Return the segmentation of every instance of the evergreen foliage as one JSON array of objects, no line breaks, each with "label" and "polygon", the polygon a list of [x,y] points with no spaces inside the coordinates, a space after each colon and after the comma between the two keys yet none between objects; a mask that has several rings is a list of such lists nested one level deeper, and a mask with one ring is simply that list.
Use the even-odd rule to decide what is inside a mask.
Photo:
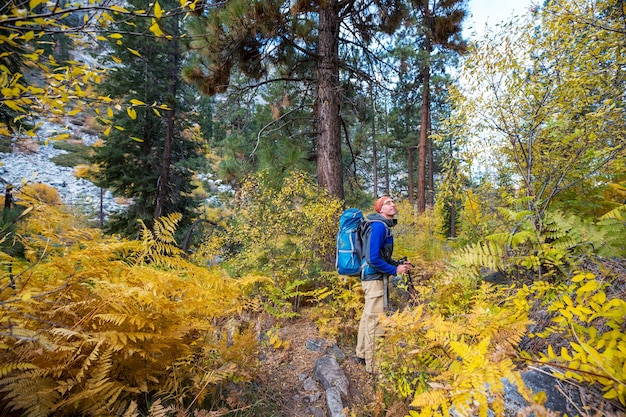
[{"label": "evergreen foliage", "polygon": [[[112,114],[111,123],[116,127],[105,136],[103,146],[96,148],[92,161],[99,167],[95,173],[97,184],[105,188],[110,188],[115,195],[129,199],[130,206],[115,214],[107,221],[105,229],[109,232],[135,237],[141,229],[136,220],[140,219],[150,225],[158,204],[163,206],[162,215],[178,212],[184,215],[179,228],[183,228],[191,223],[191,214],[198,204],[191,194],[195,187],[192,183],[192,163],[200,151],[199,146],[185,131],[190,128],[190,122],[187,118],[192,97],[189,87],[184,85],[180,78],[183,45],[179,39],[156,39],[130,33],[125,38],[124,43],[109,41],[110,55],[122,63],[110,70],[108,76],[100,87],[102,93],[116,100],[135,98],[140,103],[165,103],[169,107],[162,113],[140,104],[127,110],[122,109]],[[161,19],[160,23],[163,30],[173,34],[180,32],[180,15]],[[147,30],[151,22],[140,19],[131,23],[139,33]],[[148,1],[137,0],[129,3],[132,9],[142,10],[148,7]],[[116,30],[121,30],[130,23],[124,19],[113,23]],[[174,7],[174,3],[162,2],[163,7]],[[160,196],[160,186],[165,186],[165,196]]]}]

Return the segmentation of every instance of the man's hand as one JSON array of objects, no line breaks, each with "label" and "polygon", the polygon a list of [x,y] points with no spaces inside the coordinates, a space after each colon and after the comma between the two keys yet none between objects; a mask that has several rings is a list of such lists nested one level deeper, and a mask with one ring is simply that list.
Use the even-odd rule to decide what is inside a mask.
[{"label": "man's hand", "polygon": [[407,272],[412,268],[412,266],[409,262],[405,261],[404,262],[396,267],[396,275],[402,275]]}]

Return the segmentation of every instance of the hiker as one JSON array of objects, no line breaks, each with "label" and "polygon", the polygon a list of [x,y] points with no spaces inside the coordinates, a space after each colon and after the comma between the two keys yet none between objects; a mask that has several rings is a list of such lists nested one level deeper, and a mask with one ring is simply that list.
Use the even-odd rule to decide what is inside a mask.
[{"label": "hiker", "polygon": [[392,257],[393,251],[393,235],[391,229],[398,222],[394,217],[397,212],[394,200],[388,196],[384,196],[375,201],[374,207],[376,213],[369,214],[367,218],[370,222],[369,235],[364,238],[363,254],[365,262],[361,276],[361,282],[365,297],[364,309],[360,321],[357,340],[356,353],[357,363],[365,364],[366,372],[374,373],[374,361],[375,337],[382,335],[382,330],[378,324],[378,316],[384,312],[388,298],[388,280],[390,276],[401,275],[412,269],[410,263],[394,261]]}]

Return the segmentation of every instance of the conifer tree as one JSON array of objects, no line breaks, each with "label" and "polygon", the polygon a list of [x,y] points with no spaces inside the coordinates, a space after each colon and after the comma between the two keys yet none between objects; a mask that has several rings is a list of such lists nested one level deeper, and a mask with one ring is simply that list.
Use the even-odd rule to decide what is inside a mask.
[{"label": "conifer tree", "polygon": [[[203,92],[210,95],[225,92],[231,82],[231,75],[238,70],[253,79],[268,82],[274,80],[287,81],[303,85],[302,92],[310,98],[308,104],[313,110],[310,125],[315,131],[315,155],[318,183],[336,197],[344,198],[341,146],[342,79],[341,74],[344,70],[357,79],[368,78],[367,74],[346,64],[346,56],[353,54],[372,55],[368,47],[377,40],[375,36],[393,32],[405,15],[404,3],[396,1],[378,1],[373,3],[359,0],[314,2],[306,1],[265,1],[230,0],[222,2],[206,2],[196,5],[197,20],[190,26],[197,62],[185,70],[185,77],[198,85]],[[251,87],[252,81],[244,86]]]},{"label": "conifer tree", "polygon": [[[423,212],[426,208],[427,198],[426,193],[427,183],[433,184],[433,167],[432,142],[429,137],[429,133],[431,121],[430,113],[431,101],[430,91],[431,85],[431,74],[434,63],[431,56],[436,48],[451,50],[460,53],[464,52],[466,47],[465,43],[460,37],[461,25],[466,13],[464,8],[465,0],[448,1],[444,0],[418,0],[414,2],[421,15],[422,26],[424,33],[424,43],[422,49],[424,57],[422,67],[422,100],[419,144],[417,200],[417,207],[419,212]],[[429,178],[427,178],[427,166],[430,166]],[[432,206],[432,192],[429,201]]]},{"label": "conifer tree", "polygon": [[[121,64],[110,71],[110,76],[102,86],[103,93],[115,99],[133,97],[139,101],[137,106],[114,115],[113,121],[116,128],[111,129],[102,147],[97,149],[93,160],[99,165],[98,184],[113,190],[116,195],[131,199],[131,205],[125,210],[112,216],[106,227],[109,231],[132,235],[139,230],[138,218],[150,225],[152,219],[175,212],[183,213],[181,228],[190,222],[189,215],[196,204],[190,194],[193,188],[191,181],[193,174],[189,165],[197,152],[197,147],[183,135],[187,122],[182,117],[190,91],[180,79],[183,46],[178,35],[181,17],[174,16],[160,19],[159,25],[168,37],[155,38],[148,34],[149,21],[137,20],[131,23],[124,21],[116,23],[116,29],[131,28],[131,32],[125,32],[121,41],[110,43],[111,53]],[[143,106],[155,103],[166,103],[169,109],[162,112]],[[137,9],[147,9],[150,3],[144,0],[132,0],[131,4]],[[174,3],[163,2],[162,8],[175,7]]]}]

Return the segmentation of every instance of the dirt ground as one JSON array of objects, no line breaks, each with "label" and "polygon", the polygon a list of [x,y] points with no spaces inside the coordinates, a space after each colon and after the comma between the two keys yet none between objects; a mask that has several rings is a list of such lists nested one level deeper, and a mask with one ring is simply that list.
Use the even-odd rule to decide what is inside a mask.
[{"label": "dirt ground", "polygon": [[[316,360],[335,344],[334,340],[322,338],[314,323],[304,315],[299,318],[282,325],[280,332],[281,340],[289,342],[289,348],[282,348],[276,349],[269,347],[264,348],[259,382],[273,391],[272,398],[280,404],[280,417],[301,417],[314,415],[314,407],[325,416],[329,415],[323,387],[317,382],[316,392],[306,391],[302,381],[305,375],[314,379],[313,371]],[[345,347],[340,347],[346,358],[338,361],[349,382],[349,398],[343,400],[347,416],[374,415],[376,406],[373,376],[365,372],[364,366],[356,363],[354,359],[354,352]],[[322,341],[319,351],[307,349],[307,341]]]}]

